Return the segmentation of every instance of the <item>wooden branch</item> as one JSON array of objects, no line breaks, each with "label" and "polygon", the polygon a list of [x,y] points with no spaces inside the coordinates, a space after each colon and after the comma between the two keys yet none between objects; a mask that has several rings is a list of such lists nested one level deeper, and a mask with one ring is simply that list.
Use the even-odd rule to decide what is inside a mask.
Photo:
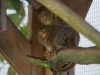
[{"label": "wooden branch", "polygon": [[7,16],[7,30],[3,31],[0,32],[0,52],[10,64],[17,72],[19,75],[31,75],[31,63],[27,60],[26,55],[29,54],[30,56],[31,52],[31,45],[27,40],[20,32],[17,28],[16,26],[15,28],[15,26],[9,18]]},{"label": "wooden branch", "polygon": [[57,55],[53,56],[50,60],[46,61],[35,57],[29,56],[27,56],[30,61],[34,64],[44,67],[51,69],[54,69],[57,62],[59,61],[59,63],[62,62],[72,62],[80,64],[100,64],[100,49],[96,47],[90,47],[86,48],[78,47],[68,47],[70,48],[66,48],[64,49],[59,51]]},{"label": "wooden branch", "polygon": [[100,39],[100,33],[90,25],[86,22],[80,17],[67,7],[61,3],[56,0],[36,0],[45,6],[50,10],[61,18],[73,28],[84,35],[86,37],[92,41],[94,43],[100,48],[100,42],[99,37]]},{"label": "wooden branch", "polygon": [[41,4],[39,3],[35,0],[25,0],[30,4],[36,9],[40,8]]},{"label": "wooden branch", "polygon": [[6,30],[6,24],[7,20],[6,15],[6,0],[0,0],[0,30]]},{"label": "wooden branch", "polygon": [[[38,30],[43,26],[38,20],[36,15],[36,11],[38,11],[34,8],[33,7],[32,14],[33,12],[32,17],[32,28],[31,26],[32,30],[32,41],[31,39],[32,43],[32,48],[31,55],[32,55],[39,58],[43,58],[43,55],[44,47],[38,42],[37,35]],[[32,75],[35,75],[33,74],[38,75],[44,75],[44,68],[40,66],[37,66],[33,64],[32,67]]]}]

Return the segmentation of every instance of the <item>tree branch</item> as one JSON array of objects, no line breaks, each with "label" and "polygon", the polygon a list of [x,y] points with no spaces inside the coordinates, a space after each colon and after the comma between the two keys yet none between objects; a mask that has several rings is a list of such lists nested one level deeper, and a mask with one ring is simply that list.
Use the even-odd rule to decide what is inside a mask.
[{"label": "tree branch", "polygon": [[48,68],[50,69],[50,65],[49,62],[39,58],[33,56],[27,55],[27,57],[30,61],[31,62],[36,65],[37,65]]},{"label": "tree branch", "polygon": [[86,48],[78,47],[68,47],[70,48],[66,48],[58,52],[58,54],[54,56],[50,59],[47,61],[45,61],[41,59],[35,57],[29,56],[27,56],[30,61],[34,64],[44,67],[54,70],[55,66],[57,63],[57,62],[61,63],[62,62],[72,62],[80,64],[100,64],[100,49],[96,47],[90,47]]},{"label": "tree branch", "polygon": [[60,51],[59,51],[57,55],[52,57],[49,61],[56,62],[58,60],[64,60],[65,61],[66,60],[72,62],[74,62],[80,64],[95,64],[100,63],[100,49],[96,47],[89,47],[85,48],[79,47],[72,47],[64,49]]},{"label": "tree branch", "polygon": [[39,2],[50,10],[61,18],[73,28],[84,35],[86,37],[96,44],[100,49],[100,42],[99,37],[100,39],[100,33],[90,25],[86,22],[80,17],[66,6],[56,0],[36,0]]}]

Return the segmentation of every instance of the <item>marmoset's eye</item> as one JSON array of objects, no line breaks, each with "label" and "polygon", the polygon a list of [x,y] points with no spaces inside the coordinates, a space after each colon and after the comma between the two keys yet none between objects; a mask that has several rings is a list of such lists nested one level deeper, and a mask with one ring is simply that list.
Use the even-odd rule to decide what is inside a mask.
[{"label": "marmoset's eye", "polygon": [[42,15],[45,15],[45,12],[42,12]]}]

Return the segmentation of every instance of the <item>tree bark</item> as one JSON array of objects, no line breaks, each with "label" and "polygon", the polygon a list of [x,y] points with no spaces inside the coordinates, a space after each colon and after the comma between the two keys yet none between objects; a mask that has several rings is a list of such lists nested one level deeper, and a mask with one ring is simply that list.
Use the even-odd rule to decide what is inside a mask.
[{"label": "tree bark", "polygon": [[52,57],[51,58],[51,59],[47,61],[31,56],[27,56],[30,61],[34,64],[44,67],[51,69],[52,67],[52,69],[57,68],[55,66],[58,61],[59,61],[59,63],[67,61],[65,62],[73,62],[79,64],[86,64],[84,65],[93,64],[100,64],[100,49],[96,47],[90,47],[86,48],[78,47],[69,47],[64,49],[63,49],[58,52],[57,55],[56,55]]}]

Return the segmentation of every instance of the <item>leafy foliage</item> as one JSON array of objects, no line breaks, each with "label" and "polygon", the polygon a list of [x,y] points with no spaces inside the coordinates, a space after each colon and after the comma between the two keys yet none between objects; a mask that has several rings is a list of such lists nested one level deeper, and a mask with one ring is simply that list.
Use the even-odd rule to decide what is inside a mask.
[{"label": "leafy foliage", "polygon": [[11,68],[11,65],[8,69],[7,75],[16,75],[15,70],[14,72],[13,68]]},{"label": "leafy foliage", "polygon": [[16,12],[16,13],[8,15],[12,21],[16,26],[19,26],[25,15],[25,11],[23,5],[23,3],[19,0],[7,0],[7,9],[15,10]]},{"label": "leafy foliage", "polygon": [[25,16],[25,12],[23,4],[20,0],[7,0],[7,9],[15,10],[17,12],[13,14],[9,14],[8,16],[12,21],[19,29],[23,34],[27,39],[27,25],[26,27],[27,24],[22,27],[23,26],[20,26],[21,23]]},{"label": "leafy foliage", "polygon": [[7,8],[10,9],[15,9],[17,12],[17,14],[20,10],[20,8],[22,4],[20,1],[21,0],[6,0],[7,2]]},{"label": "leafy foliage", "polygon": [[0,58],[0,62],[2,62],[3,64],[4,60],[4,59],[1,55]]},{"label": "leafy foliage", "polygon": [[28,31],[27,33],[28,28],[27,25],[23,27],[20,27],[20,30],[25,37],[27,38]]}]

